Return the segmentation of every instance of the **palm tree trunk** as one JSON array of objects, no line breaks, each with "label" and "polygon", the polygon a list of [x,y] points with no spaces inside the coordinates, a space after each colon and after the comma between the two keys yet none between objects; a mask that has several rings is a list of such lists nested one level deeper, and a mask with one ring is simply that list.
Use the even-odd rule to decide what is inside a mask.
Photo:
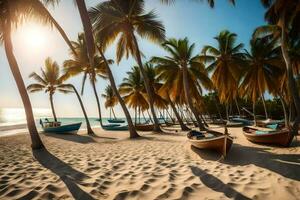
[{"label": "palm tree trunk", "polygon": [[143,78],[144,82],[144,83],[148,97],[150,109],[151,111],[154,123],[154,129],[153,131],[157,132],[161,132],[161,131],[158,118],[157,118],[154,107],[154,94],[152,86],[151,87],[150,82],[145,70],[144,69],[141,58],[140,51],[138,44],[138,43],[134,34],[132,30],[131,33],[136,50],[136,58],[135,58],[137,62]]},{"label": "palm tree trunk", "polygon": [[254,100],[252,107],[253,105],[253,112],[254,122],[254,126],[256,126],[256,120],[255,107],[255,102]]},{"label": "palm tree trunk", "polygon": [[55,122],[57,122],[56,112],[55,111],[53,101],[53,94],[50,93],[50,100],[51,108],[54,119]]},{"label": "palm tree trunk", "polygon": [[96,100],[98,112],[99,119],[101,127],[103,127],[102,116],[101,111],[100,102],[96,88],[95,82],[93,81],[91,82],[93,90]]},{"label": "palm tree trunk", "polygon": [[[215,106],[216,106],[220,118],[223,121],[223,118],[220,110],[218,102],[219,100],[217,99],[217,96],[214,97]],[[217,100],[218,100],[218,101]]]},{"label": "palm tree trunk", "polygon": [[190,89],[189,87],[187,66],[185,64],[183,67],[182,65],[183,73],[183,81],[185,97],[186,101],[190,108],[197,122],[197,124],[200,130],[205,130],[205,128],[199,116],[199,114],[195,107],[194,106],[192,101],[192,97],[189,93]]},{"label": "palm tree trunk", "polygon": [[[18,64],[13,52],[13,48],[11,38],[11,27],[10,16],[8,16],[6,22],[2,22],[3,39],[5,48],[5,52],[8,60],[9,65],[16,83],[18,90],[22,100],[26,116],[27,124],[29,132],[31,139],[31,145],[32,149],[40,149],[44,148],[44,146],[39,135],[36,127],[32,109],[31,103],[22,77],[19,68]],[[6,14],[9,15],[9,13]]]},{"label": "palm tree trunk", "polygon": [[261,93],[261,96],[264,109],[266,119],[270,118],[268,116],[268,114],[266,106],[265,99],[263,93]]},{"label": "palm tree trunk", "polygon": [[284,60],[285,60],[287,71],[288,81],[289,91],[293,99],[294,104],[296,108],[297,114],[296,113],[296,118],[293,125],[292,130],[292,134],[297,136],[299,127],[300,119],[300,99],[295,80],[293,76],[292,66],[290,58],[288,54],[288,46],[286,28],[285,15],[289,14],[287,13],[282,13],[282,17],[281,19],[282,25],[281,44],[281,48]]},{"label": "palm tree trunk", "polygon": [[120,94],[117,88],[113,75],[108,62],[101,49],[98,46],[98,50],[101,56],[105,63],[106,69],[107,74],[110,82],[111,88],[112,86],[113,91],[117,98],[122,108],[126,118],[129,130],[130,136],[130,138],[134,138],[139,137],[139,136],[132,121],[132,119],[128,110],[123,99]]},{"label": "palm tree trunk", "polygon": [[46,7],[43,4],[40,0],[36,1],[35,3],[39,4],[40,10],[41,8],[41,12],[46,13],[46,14],[50,20],[50,21],[55,27],[63,38],[67,44],[74,54],[75,55],[77,55],[77,51],[76,53],[75,49],[72,44],[67,35],[63,29],[53,17]]},{"label": "palm tree trunk", "polygon": [[288,118],[288,116],[285,103],[283,98],[280,94],[279,96],[282,106],[284,114],[285,123],[285,127],[289,127]]},{"label": "palm tree trunk", "polygon": [[85,118],[87,129],[88,134],[91,135],[95,135],[95,134],[91,127],[87,114],[85,109],[81,98],[77,90],[74,85],[71,85],[71,86],[73,89],[77,97],[81,107],[83,113]]},{"label": "palm tree trunk", "polygon": [[229,107],[228,103],[225,105],[226,109],[226,118],[228,122],[229,120]]},{"label": "palm tree trunk", "polygon": [[167,108],[166,111],[172,122],[175,124],[175,120],[174,120],[168,110]]},{"label": "palm tree trunk", "polygon": [[136,126],[137,122],[137,107],[135,105],[135,122],[134,122]]},{"label": "palm tree trunk", "polygon": [[147,108],[147,113],[149,118],[152,123],[153,123],[153,121],[150,114],[148,109]]},{"label": "palm tree trunk", "polygon": [[238,112],[239,116],[241,116],[240,108],[239,107],[238,103],[237,98],[235,98],[235,102]]},{"label": "palm tree trunk", "polygon": [[113,108],[111,108],[114,118],[115,119],[117,119]]},{"label": "palm tree trunk", "polygon": [[92,28],[92,24],[91,24],[86,6],[85,1],[83,0],[76,0],[77,5],[80,15],[82,23],[84,30],[85,39],[87,47],[87,48],[90,66],[94,66],[94,62],[95,46],[93,34]]}]

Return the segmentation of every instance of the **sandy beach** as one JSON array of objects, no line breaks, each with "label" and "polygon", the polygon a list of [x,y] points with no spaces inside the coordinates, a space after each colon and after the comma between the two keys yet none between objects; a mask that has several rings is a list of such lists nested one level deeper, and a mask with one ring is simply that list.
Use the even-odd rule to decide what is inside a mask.
[{"label": "sandy beach", "polygon": [[97,138],[84,135],[69,135],[41,134],[47,150],[31,152],[29,136],[25,134],[4,137],[0,137],[0,199],[129,199],[256,199],[300,199],[300,146],[299,137],[290,148],[281,148],[251,144],[243,137],[241,128],[230,128],[229,132],[235,137],[234,144],[226,159],[220,160],[220,155],[213,152],[197,150],[191,147],[186,138],[184,133],[177,133],[171,132],[164,135],[160,134],[144,133],[142,139],[129,140],[126,132],[104,132],[97,129]]}]

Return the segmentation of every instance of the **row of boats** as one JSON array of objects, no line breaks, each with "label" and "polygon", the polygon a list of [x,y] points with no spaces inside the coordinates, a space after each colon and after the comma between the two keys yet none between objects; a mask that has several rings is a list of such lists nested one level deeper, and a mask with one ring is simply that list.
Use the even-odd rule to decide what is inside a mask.
[{"label": "row of boats", "polygon": [[[243,122],[243,133],[246,138],[251,142],[261,144],[275,145],[277,146],[288,147],[291,143],[294,137],[289,128],[285,128],[282,121],[268,120],[260,121],[254,126],[248,125],[248,120],[246,126]],[[190,131],[187,136],[191,145],[197,148],[202,149],[209,149],[214,150],[220,153],[225,157],[230,149],[233,143],[233,138],[227,134],[227,129],[225,126],[225,134],[211,130],[203,131]]]}]

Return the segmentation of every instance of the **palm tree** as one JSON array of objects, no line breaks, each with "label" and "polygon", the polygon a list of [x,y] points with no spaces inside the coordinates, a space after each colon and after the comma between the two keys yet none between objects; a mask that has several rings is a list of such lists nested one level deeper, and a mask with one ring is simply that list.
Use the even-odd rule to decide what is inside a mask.
[{"label": "palm tree", "polygon": [[140,50],[138,44],[136,34],[140,35],[142,38],[146,38],[156,42],[161,42],[165,37],[165,31],[161,22],[157,21],[155,13],[152,11],[148,13],[144,13],[144,1],[142,0],[137,1],[133,0],[124,1],[120,0],[113,0],[109,1],[106,1],[97,5],[89,11],[90,16],[96,35],[96,37],[99,42],[101,47],[105,49],[111,43],[120,36],[118,41],[116,54],[118,64],[125,54],[127,58],[131,54],[136,61],[141,71],[148,97],[152,114],[155,123],[154,131],[160,131],[159,122],[156,116],[154,106],[154,95],[149,82],[146,72],[143,67]]},{"label": "palm tree", "polygon": [[281,41],[281,49],[284,60],[286,64],[289,91],[292,97],[297,113],[297,115],[293,125],[292,131],[295,136],[298,132],[300,120],[300,98],[295,79],[293,76],[293,68],[292,64],[291,59],[288,52],[289,47],[289,35],[291,35],[295,38],[299,38],[300,33],[299,28],[300,12],[299,8],[300,2],[297,0],[261,0],[262,4],[268,9],[265,14],[265,18],[269,23],[273,25],[277,25],[280,29]]},{"label": "palm tree", "polygon": [[[79,12],[83,26],[85,34],[84,33],[85,40],[87,44],[87,49],[90,66],[94,66],[94,62],[93,58],[95,54],[95,47],[96,47],[93,35],[92,25],[90,21],[88,12],[86,6],[85,1],[83,0],[76,0],[76,2]],[[108,77],[113,90],[116,95],[121,106],[126,117],[129,129],[130,134],[130,138],[132,138],[139,137],[132,122],[130,114],[124,102],[119,93],[116,85],[114,79],[113,75],[109,66],[109,62],[108,61],[104,55],[103,50],[98,45],[98,50],[100,54],[104,61],[107,72]],[[55,3],[59,2],[59,0],[45,0],[43,1]]]},{"label": "palm tree", "polygon": [[280,48],[276,39],[268,36],[268,37],[259,38],[253,37],[250,42],[250,53],[246,49],[245,57],[247,64],[244,70],[245,73],[241,84],[240,88],[242,95],[248,95],[255,104],[256,100],[260,97],[262,98],[266,119],[268,119],[268,116],[264,98],[265,91],[269,90],[270,93],[275,90],[276,86],[275,81],[275,77],[278,77],[282,73],[281,66],[282,64],[280,52]]},{"label": "palm tree", "polygon": [[[99,118],[101,126],[103,125],[102,122],[101,110],[100,105],[100,101],[98,95],[98,93],[96,87],[97,76],[102,78],[106,78],[107,77],[107,73],[105,63],[102,57],[95,55],[93,59],[94,61],[93,60],[94,65],[92,66],[91,67],[89,59],[88,57],[86,43],[84,39],[83,35],[79,35],[77,41],[78,42],[71,42],[75,49],[76,53],[75,55],[71,50],[70,52],[72,59],[66,60],[64,63],[64,70],[67,75],[72,76],[83,74],[83,78],[82,85],[81,94],[83,94],[84,90],[85,83],[87,78],[88,77],[92,86],[94,94],[96,99],[98,111]],[[111,63],[114,61],[110,60],[108,61]]]},{"label": "palm tree", "polygon": [[215,37],[218,43],[218,48],[208,45],[203,47],[201,59],[202,60],[210,63],[207,68],[208,72],[212,72],[212,76],[211,79],[219,95],[220,102],[226,104],[226,110],[227,120],[229,120],[228,106],[231,102],[237,98],[238,94],[238,85],[241,75],[241,67],[243,63],[243,54],[240,52],[243,47],[242,43],[236,45],[236,39],[237,35],[226,30],[225,30]]},{"label": "palm tree", "polygon": [[83,112],[85,119],[87,127],[88,134],[92,134],[94,133],[90,125],[84,106],[79,94],[77,90],[74,85],[70,84],[65,84],[66,79],[67,81],[68,75],[65,74],[61,75],[60,72],[59,65],[50,58],[45,59],[45,64],[44,69],[41,69],[42,72],[41,75],[36,74],[38,73],[33,72],[29,77],[34,79],[37,82],[33,84],[30,84],[27,88],[28,91],[32,93],[34,92],[45,91],[45,93],[49,93],[50,100],[52,112],[54,119],[54,121],[57,121],[57,119],[54,107],[53,100],[53,96],[56,91],[58,91],[64,93],[70,93],[75,92]]},{"label": "palm tree", "polygon": [[105,91],[101,96],[106,99],[105,104],[105,108],[110,108],[110,119],[111,117],[111,112],[116,120],[116,116],[114,111],[113,108],[115,106],[118,104],[118,100],[111,86],[108,85],[105,89]]},{"label": "palm tree", "polygon": [[124,100],[126,104],[127,104],[129,108],[133,108],[135,111],[135,123],[136,125],[137,113],[138,110],[140,114],[140,110],[144,111],[149,109],[149,104],[147,100],[147,96],[139,68],[137,66],[133,67],[131,71],[127,72],[128,77],[123,79],[123,81],[120,86],[119,89],[120,94],[123,95]]},{"label": "palm tree", "polygon": [[57,90],[58,91],[64,93],[70,93],[69,87],[67,87],[63,84],[65,77],[65,76],[60,74],[59,67],[57,63],[53,61],[52,60],[51,58],[47,58],[45,61],[44,70],[42,67],[41,71],[41,75],[40,75],[34,72],[32,73],[28,76],[36,81],[36,83],[30,84],[27,88],[27,90],[31,93],[43,91],[46,93],[49,93],[49,98],[51,106],[52,113],[54,118],[54,121],[57,122],[57,118],[53,102],[53,96]]},{"label": "palm tree", "polygon": [[1,41],[3,42],[7,59],[15,81],[24,106],[28,128],[30,135],[32,144],[31,145],[32,149],[36,149],[45,148],[38,134],[36,127],[30,100],[21,74],[19,68],[16,58],[13,51],[13,47],[11,35],[12,31],[12,27],[15,27],[21,23],[24,16],[28,16],[28,14],[34,15],[36,10],[33,8],[32,4],[28,4],[28,2],[20,1],[0,1],[0,12],[1,32],[0,30],[1,37]]},{"label": "palm tree", "polygon": [[193,55],[193,52],[195,44],[190,44],[187,38],[179,39],[180,40],[172,39],[168,40],[162,44],[163,48],[170,54],[165,57],[153,57],[152,62],[158,63],[158,70],[162,79],[166,81],[165,82],[163,88],[168,91],[174,101],[179,98],[184,97],[185,103],[188,105],[197,121],[198,126],[200,129],[204,129],[201,119],[199,115],[198,103],[201,98],[200,93],[202,90],[201,84],[208,88],[210,87],[210,81],[207,73],[203,64],[199,61],[199,57]]}]

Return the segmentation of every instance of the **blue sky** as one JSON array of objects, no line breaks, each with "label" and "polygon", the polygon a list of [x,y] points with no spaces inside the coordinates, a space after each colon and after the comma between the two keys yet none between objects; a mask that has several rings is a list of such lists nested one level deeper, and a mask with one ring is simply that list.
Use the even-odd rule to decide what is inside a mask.
[{"label": "blue sky", "polygon": [[[264,24],[264,9],[261,5],[259,0],[237,0],[235,7],[229,4],[227,0],[217,0],[213,10],[206,3],[186,0],[178,0],[174,5],[168,6],[160,4],[158,0],[146,0],[146,11],[154,10],[165,26],[167,37],[172,37],[179,38],[188,37],[190,41],[196,44],[195,53],[199,53],[205,44],[215,45],[214,37],[221,31],[226,29],[238,34],[238,42],[244,43],[248,47],[249,40],[253,31],[256,27]],[[64,60],[68,59],[68,48],[57,31],[53,30],[49,27],[30,22],[23,25],[17,29],[13,35],[14,51],[26,85],[32,82],[27,77],[33,71],[38,72],[43,65],[45,59],[49,56],[61,65]],[[8,65],[3,46],[0,50],[0,108],[7,107],[17,108],[22,107],[22,103]],[[66,32],[70,39],[76,40],[77,34],[83,30],[78,12],[72,0],[62,1],[56,8],[49,7],[50,11]],[[58,116],[62,117],[67,116],[81,116],[81,109],[74,94],[65,95],[57,93],[54,98],[55,106]],[[117,83],[121,83],[126,74],[135,63],[132,59],[124,60],[118,65],[115,64],[111,66]],[[87,83],[83,100],[90,116],[97,116],[97,110],[94,96],[91,87]],[[139,40],[140,48],[147,57],[165,55],[164,51],[157,45],[144,40]],[[41,93],[29,94],[34,108],[50,108],[48,95]],[[29,38],[27,33],[36,28],[42,34],[43,46],[35,46],[30,44],[31,41],[39,38]],[[108,83],[106,80],[99,80],[97,86],[99,95],[103,92]],[[115,48],[113,44],[105,53],[108,58],[115,59]],[[71,78],[69,82],[74,84],[79,89],[82,77]],[[96,0],[86,0],[87,6],[91,7],[102,1]],[[101,99],[102,108],[104,116],[108,116],[108,112],[104,107],[104,100]],[[124,116],[121,110],[118,106],[116,109],[120,116]]]}]

